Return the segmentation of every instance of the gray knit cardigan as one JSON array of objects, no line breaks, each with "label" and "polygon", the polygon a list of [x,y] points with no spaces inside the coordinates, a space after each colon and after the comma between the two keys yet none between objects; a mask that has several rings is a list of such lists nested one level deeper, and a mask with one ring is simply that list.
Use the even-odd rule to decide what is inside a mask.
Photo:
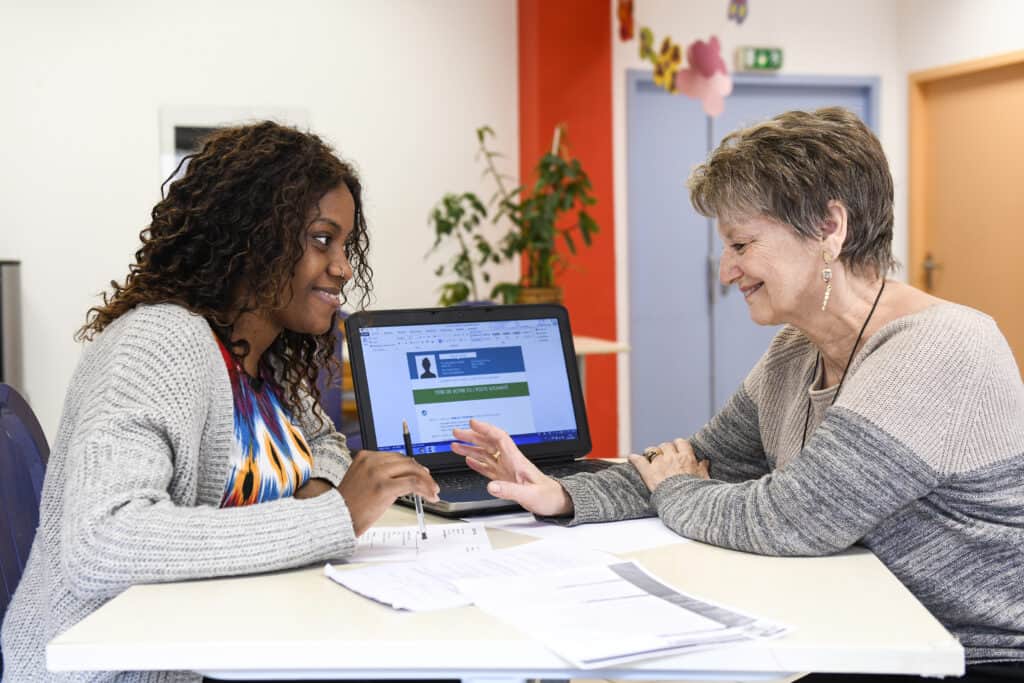
[{"label": "gray knit cardigan", "polygon": [[[28,683],[36,681],[200,681],[199,675],[183,672],[58,674],[46,672],[44,655],[47,642],[132,585],[235,575],[291,568],[348,556],[356,546],[349,510],[336,490],[305,501],[291,498],[239,508],[219,509],[233,451],[239,448],[234,435],[233,396],[223,358],[208,322],[177,305],[140,306],[112,323],[84,352],[69,387],[43,487],[40,523],[24,574],[1,628],[5,683]],[[338,484],[350,462],[345,440],[310,399],[303,414],[293,416],[313,451],[313,475]]]}]

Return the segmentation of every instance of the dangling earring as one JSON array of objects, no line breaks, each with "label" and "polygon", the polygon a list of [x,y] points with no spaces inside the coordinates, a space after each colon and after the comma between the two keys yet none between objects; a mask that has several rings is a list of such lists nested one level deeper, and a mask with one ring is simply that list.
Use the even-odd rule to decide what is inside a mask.
[{"label": "dangling earring", "polygon": [[821,307],[821,311],[825,311],[830,297],[832,286],[832,269],[829,267],[833,256],[827,251],[823,251],[823,258],[825,265],[821,272],[823,281],[825,282],[825,290],[823,302]]}]

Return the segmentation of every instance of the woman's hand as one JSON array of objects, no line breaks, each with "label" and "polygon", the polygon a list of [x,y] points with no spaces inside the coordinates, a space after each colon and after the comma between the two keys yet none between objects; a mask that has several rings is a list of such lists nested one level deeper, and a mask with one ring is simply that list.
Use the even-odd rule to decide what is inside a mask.
[{"label": "woman's hand", "polygon": [[639,472],[649,490],[653,492],[660,483],[667,478],[679,474],[686,474],[705,479],[709,478],[709,461],[698,461],[692,448],[686,439],[678,438],[670,442],[665,442],[656,447],[646,449],[644,455],[630,454],[627,459]]},{"label": "woman's hand", "polygon": [[554,479],[545,475],[530,461],[525,457],[508,434],[496,426],[477,420],[470,420],[470,429],[454,429],[453,434],[456,439],[473,445],[456,442],[452,444],[452,451],[465,457],[468,467],[491,480],[488,486],[488,492],[495,497],[514,501],[530,512],[544,516],[561,516],[570,514],[573,510],[572,501],[561,485]]},{"label": "woman's hand", "polygon": [[400,495],[418,494],[428,500],[437,501],[439,489],[427,469],[411,458],[393,452],[359,451],[353,458],[352,462],[337,489],[344,499],[349,510],[356,536],[362,535]]}]

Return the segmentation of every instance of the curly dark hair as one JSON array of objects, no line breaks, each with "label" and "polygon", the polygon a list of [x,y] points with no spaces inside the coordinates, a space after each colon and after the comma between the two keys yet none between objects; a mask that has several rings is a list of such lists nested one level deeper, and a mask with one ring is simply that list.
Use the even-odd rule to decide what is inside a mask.
[{"label": "curly dark hair", "polygon": [[[142,242],[123,284],[111,280],[112,293],[103,293],[103,304],[90,308],[75,339],[87,341],[139,304],[176,303],[205,318],[221,340],[240,361],[250,352],[245,340],[230,341],[237,318],[246,311],[274,309],[284,305],[293,271],[305,251],[304,233],[311,213],[325,194],[345,184],[355,202],[355,223],[344,247],[354,274],[350,289],[359,292],[358,307],[365,307],[372,287],[372,270],[367,261],[369,246],[359,178],[352,166],[338,158],[318,136],[265,120],[257,124],[217,130],[204,139],[200,150],[181,161],[188,166],[184,175],[170,185],[166,196],[152,209],[150,225],[139,233]],[[269,348],[285,393],[282,399],[294,415],[300,412],[304,390],[319,402],[320,392],[316,382],[320,368],[327,367],[332,382],[338,378],[338,360],[333,356],[337,315],[329,331],[321,336],[283,331]],[[251,297],[246,308],[239,308],[242,296]],[[345,303],[352,291],[343,291]]]}]

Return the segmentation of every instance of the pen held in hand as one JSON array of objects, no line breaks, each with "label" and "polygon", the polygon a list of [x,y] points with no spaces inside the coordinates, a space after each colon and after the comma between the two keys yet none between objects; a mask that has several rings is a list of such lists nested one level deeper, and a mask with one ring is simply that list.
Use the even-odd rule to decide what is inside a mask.
[{"label": "pen held in hand", "polygon": [[[421,496],[414,493],[413,496],[418,527],[421,539],[426,540],[427,536],[425,525],[423,505]],[[406,455],[411,458],[413,457],[413,451],[410,432],[407,421],[403,420],[403,438]]]}]

